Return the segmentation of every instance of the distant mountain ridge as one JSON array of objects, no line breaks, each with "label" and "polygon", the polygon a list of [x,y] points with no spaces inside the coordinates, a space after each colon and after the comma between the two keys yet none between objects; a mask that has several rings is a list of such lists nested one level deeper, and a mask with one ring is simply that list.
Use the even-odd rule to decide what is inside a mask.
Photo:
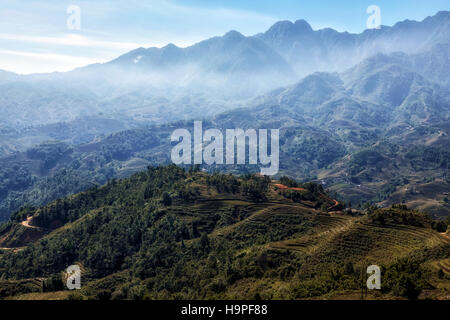
[{"label": "distant mountain ridge", "polygon": [[314,31],[306,21],[300,19],[294,23],[287,21],[282,21],[277,23],[264,33],[255,35],[279,52],[294,68],[301,76],[317,71],[342,71],[377,53],[388,53],[397,51],[412,53],[429,50],[433,46],[437,44],[449,44],[450,20],[450,11],[441,11],[432,17],[428,17],[421,22],[407,20],[399,22],[392,27],[383,26],[379,29],[369,29],[359,34],[351,34],[347,32],[338,32],[330,28]]},{"label": "distant mountain ridge", "polygon": [[[123,55],[105,64],[95,64],[64,73],[40,74],[20,76],[4,72],[0,73],[0,90],[3,94],[0,110],[3,114],[0,125],[22,127],[72,121],[81,117],[103,114],[117,118],[128,116],[138,123],[150,124],[174,121],[196,117],[209,116],[240,106],[247,101],[270,90],[294,83],[306,75],[319,71],[326,72],[342,72],[364,60],[379,53],[387,54],[399,51],[417,56],[412,62],[416,67],[434,75],[433,80],[448,84],[448,48],[450,44],[450,11],[442,11],[419,22],[406,20],[391,27],[365,31],[359,35],[327,29],[315,30],[304,20],[279,22],[263,33],[247,37],[236,31],[231,31],[221,37],[214,37],[183,49],[171,44],[161,48],[139,48]],[[424,61],[420,54],[434,49],[435,54],[432,61]]]},{"label": "distant mountain ridge", "polygon": [[[247,102],[244,107],[226,111],[214,116],[204,118],[204,128],[280,128],[280,172],[304,180],[315,180],[338,192],[356,204],[368,201],[390,201],[390,196],[405,186],[406,190],[419,190],[432,183],[434,191],[422,193],[437,203],[424,209],[436,216],[450,215],[450,206],[444,202],[449,179],[446,173],[450,165],[449,140],[450,129],[448,125],[450,106],[447,88],[428,79],[435,77],[425,69],[417,69],[414,63],[417,55],[393,54],[378,54],[342,73],[314,73],[291,85],[273,90]],[[0,216],[6,217],[25,203],[39,205],[74,192],[81,191],[93,184],[102,184],[114,177],[125,177],[148,165],[170,163],[170,135],[176,128],[192,128],[192,120],[186,120],[163,125],[156,125],[123,131],[97,139],[93,142],[72,146],[61,144],[45,144],[0,160],[1,167],[0,174],[4,182],[0,187]],[[395,197],[415,202],[413,207],[421,207],[424,201],[419,191]],[[239,168],[230,166],[222,168],[210,168],[240,173],[255,171],[252,167]],[[435,50],[420,54],[420,59],[428,60],[435,55]],[[64,137],[65,127],[57,127],[60,137]],[[82,128],[88,135],[91,129],[87,126]],[[92,124],[100,120],[93,118]]]},{"label": "distant mountain ridge", "polygon": [[[380,29],[369,29],[359,34],[353,34],[346,32],[339,32],[330,28],[315,30],[304,20],[277,22],[265,32],[254,36],[246,37],[236,31],[230,31],[222,37],[215,37],[186,48],[180,48],[170,44],[160,49],[156,48],[140,48],[124,55],[107,64],[120,65],[130,67],[137,65],[154,68],[172,67],[201,61],[202,67],[210,71],[236,71],[239,67],[248,72],[254,72],[263,68],[283,66],[284,72],[291,68],[298,78],[317,71],[338,72],[343,71],[365,59],[378,53],[403,52],[409,54],[430,50],[435,45],[450,45],[450,11],[440,11],[435,16],[429,17],[420,22],[407,20],[398,23],[391,27],[384,26]],[[233,52],[238,47],[241,58],[236,61]],[[223,57],[217,49],[224,50],[232,56]],[[252,51],[261,55],[255,59],[244,59],[256,57],[251,55]]]}]

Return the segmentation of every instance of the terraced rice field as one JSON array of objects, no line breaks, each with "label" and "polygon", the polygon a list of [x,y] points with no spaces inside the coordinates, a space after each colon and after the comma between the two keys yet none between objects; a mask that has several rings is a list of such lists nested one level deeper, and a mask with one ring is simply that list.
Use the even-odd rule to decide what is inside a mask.
[{"label": "terraced rice field", "polygon": [[329,241],[336,235],[346,230],[354,224],[353,219],[348,217],[334,216],[318,214],[314,217],[314,221],[317,223],[314,229],[314,234],[309,235],[305,235],[299,238],[276,242],[269,245],[273,248],[284,249],[299,251],[307,253],[312,253],[323,244]]},{"label": "terraced rice field", "polygon": [[437,260],[436,267],[442,270],[445,274],[450,275],[450,259],[446,259],[438,261]]},{"label": "terraced rice field", "polygon": [[[417,250],[429,249],[439,246],[448,246],[450,251],[450,239],[429,228],[416,227],[405,225],[383,225],[367,222],[362,218],[320,212],[302,204],[291,204],[275,202],[255,203],[237,200],[223,200],[207,201],[188,208],[171,208],[174,212],[188,219],[198,219],[203,224],[202,228],[213,238],[224,238],[228,240],[248,241],[258,239],[257,243],[267,248],[286,250],[302,253],[312,257],[311,261],[324,262],[367,261],[379,264],[391,261],[395,258],[403,257],[411,254]],[[442,268],[448,272],[450,266],[443,262]]]},{"label": "terraced rice field", "polygon": [[15,295],[16,292],[40,292],[43,284],[44,278],[31,278],[33,279],[11,280],[4,280],[0,281],[0,298]]},{"label": "terraced rice field", "polygon": [[[339,217],[319,215],[315,218],[319,223],[314,229],[314,234],[304,235],[297,238],[271,243],[269,247],[297,251],[315,256],[317,261],[337,260],[342,262],[350,260],[356,261],[365,260],[380,264],[390,261],[394,258],[404,257],[417,250],[439,246],[446,246],[450,249],[450,241],[432,229],[401,225],[387,225],[383,226],[369,223],[363,223],[359,220],[349,217]],[[449,267],[444,263],[443,267]]]}]

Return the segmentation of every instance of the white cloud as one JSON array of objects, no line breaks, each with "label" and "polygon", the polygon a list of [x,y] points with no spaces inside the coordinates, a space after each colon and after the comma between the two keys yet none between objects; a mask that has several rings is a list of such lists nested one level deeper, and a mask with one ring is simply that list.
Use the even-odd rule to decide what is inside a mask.
[{"label": "white cloud", "polygon": [[58,71],[63,72],[72,70],[78,67],[87,66],[85,65],[101,62],[106,62],[106,60],[96,58],[48,53],[42,53],[22,51],[6,50],[0,49],[0,69],[11,71],[22,74],[39,73]]},{"label": "white cloud", "polygon": [[29,42],[41,44],[47,44],[67,46],[97,47],[105,49],[124,49],[129,50],[137,48],[141,46],[145,46],[145,44],[140,43],[128,42],[124,42],[106,41],[93,39],[88,37],[77,34],[68,34],[64,36],[60,37],[52,37],[32,36],[0,33],[0,39],[3,40],[19,41],[24,42]]}]

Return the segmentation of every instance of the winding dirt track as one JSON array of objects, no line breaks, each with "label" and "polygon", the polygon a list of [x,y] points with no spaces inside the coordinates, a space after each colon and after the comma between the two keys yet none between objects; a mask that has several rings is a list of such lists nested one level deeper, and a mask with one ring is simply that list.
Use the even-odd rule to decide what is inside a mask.
[{"label": "winding dirt track", "polygon": [[303,191],[307,191],[303,188],[299,188],[289,187],[285,185],[281,184],[274,184],[274,186],[282,190],[286,190]]},{"label": "winding dirt track", "polygon": [[27,228],[38,229],[38,227],[30,225],[31,221],[33,217],[32,216],[28,216],[26,220],[21,222],[21,225],[27,227]]},{"label": "winding dirt track", "polygon": [[[32,216],[28,216],[26,220],[21,222],[20,224],[25,227],[27,228],[34,229],[39,229],[39,227],[34,226],[30,225],[30,224],[32,220]],[[20,248],[16,247],[14,248],[4,247],[0,247],[0,250],[6,250],[10,251],[17,252],[23,249],[24,248]]]},{"label": "winding dirt track", "polygon": [[340,203],[336,200],[332,199],[334,201],[334,205],[328,209],[330,210],[338,206],[339,204]]},{"label": "winding dirt track", "polygon": [[449,235],[445,232],[441,233],[440,234],[440,235],[448,239],[450,239],[450,235]]}]

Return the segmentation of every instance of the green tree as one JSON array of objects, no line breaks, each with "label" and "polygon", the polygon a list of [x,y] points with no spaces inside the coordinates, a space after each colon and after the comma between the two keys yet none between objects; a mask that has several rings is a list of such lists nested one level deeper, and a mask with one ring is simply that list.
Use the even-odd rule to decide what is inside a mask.
[{"label": "green tree", "polygon": [[166,190],[165,192],[163,192],[161,201],[163,205],[168,206],[170,206],[172,203],[172,199],[170,195]]}]

